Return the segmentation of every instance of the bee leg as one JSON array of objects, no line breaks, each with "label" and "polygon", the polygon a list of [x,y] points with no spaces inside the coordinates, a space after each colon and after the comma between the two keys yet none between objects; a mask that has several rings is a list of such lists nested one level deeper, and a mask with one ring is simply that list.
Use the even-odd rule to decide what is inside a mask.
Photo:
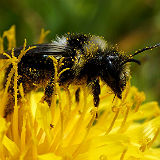
[{"label": "bee leg", "polygon": [[80,88],[78,88],[75,93],[75,99],[78,104],[79,102],[79,98]]},{"label": "bee leg", "polygon": [[[91,80],[93,81],[89,82],[88,86],[90,86],[91,87],[94,100],[94,106],[97,107],[98,107],[100,99],[99,97],[100,93],[100,89],[99,80],[98,79],[94,79],[96,80]],[[98,118],[98,113],[96,113],[96,118]]]},{"label": "bee leg", "polygon": [[50,83],[49,83],[45,89],[45,93],[44,100],[47,102],[49,107],[51,106],[52,94],[53,96],[54,88],[54,83],[52,82]]}]

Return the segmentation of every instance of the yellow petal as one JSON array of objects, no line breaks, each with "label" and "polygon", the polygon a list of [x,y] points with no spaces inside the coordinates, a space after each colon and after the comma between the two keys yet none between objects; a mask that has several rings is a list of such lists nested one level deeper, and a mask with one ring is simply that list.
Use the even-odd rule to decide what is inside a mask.
[{"label": "yellow petal", "polygon": [[3,144],[11,155],[13,157],[17,157],[18,156],[20,151],[18,147],[15,142],[14,142],[6,136],[4,136],[3,140],[2,144],[3,142]]},{"label": "yellow petal", "polygon": [[38,160],[62,160],[62,157],[57,156],[53,153],[49,153],[41,155],[38,156]]}]

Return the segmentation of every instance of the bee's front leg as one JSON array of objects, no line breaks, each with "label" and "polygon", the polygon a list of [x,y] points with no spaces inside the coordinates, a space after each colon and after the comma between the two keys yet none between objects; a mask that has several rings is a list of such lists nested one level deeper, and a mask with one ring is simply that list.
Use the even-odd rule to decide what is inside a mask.
[{"label": "bee's front leg", "polygon": [[[93,95],[94,101],[94,106],[97,107],[98,107],[100,99],[99,97],[100,93],[100,87],[99,80],[98,79],[94,79],[94,80],[88,82],[88,87],[92,89],[91,90]],[[98,115],[96,112],[96,117],[97,119]]]}]

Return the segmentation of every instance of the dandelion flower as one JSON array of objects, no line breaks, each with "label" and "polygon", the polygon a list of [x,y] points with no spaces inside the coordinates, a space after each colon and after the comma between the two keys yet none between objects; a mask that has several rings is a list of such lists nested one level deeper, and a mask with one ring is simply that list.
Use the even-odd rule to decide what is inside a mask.
[{"label": "dandelion flower", "polygon": [[[139,91],[128,83],[123,95],[122,101],[117,98],[113,101],[114,95],[106,92],[109,88],[101,82],[101,88],[100,103],[98,109],[99,116],[96,120],[96,113],[97,111],[93,103],[93,99],[89,92],[85,86],[81,87],[82,91],[80,94],[80,102],[77,104],[73,95],[75,94],[76,86],[70,86],[69,89],[62,90],[56,82],[56,91],[52,98],[52,106],[49,108],[46,102],[42,103],[41,100],[44,94],[42,91],[40,92],[33,91],[24,96],[22,84],[19,88],[16,83],[18,77],[17,68],[17,64],[25,53],[31,48],[26,49],[26,40],[24,46],[20,55],[17,59],[14,55],[14,50],[12,50],[12,57],[8,57],[7,61],[1,60],[0,66],[1,68],[1,80],[0,101],[2,102],[0,112],[0,159],[5,160],[59,160],[160,160],[160,135],[160,109],[157,102],[153,102],[143,103],[145,99],[144,93]],[[3,119],[3,114],[5,107],[5,101],[7,101],[7,88],[10,82],[12,76],[14,76],[14,91],[15,101],[14,112]],[[4,36],[8,39],[8,49],[14,48],[16,44],[15,35],[15,28],[13,25],[7,32],[6,30],[0,39],[0,49],[1,53],[4,52],[3,43]],[[5,72],[5,68],[12,63],[13,65],[13,69],[8,77],[9,78],[5,89],[2,84]],[[22,98],[22,104],[17,104],[17,90],[19,89]],[[39,43],[43,43],[45,36],[49,33],[42,30]],[[58,78],[59,74],[55,74],[55,79]],[[56,69],[56,60],[53,60]]]}]

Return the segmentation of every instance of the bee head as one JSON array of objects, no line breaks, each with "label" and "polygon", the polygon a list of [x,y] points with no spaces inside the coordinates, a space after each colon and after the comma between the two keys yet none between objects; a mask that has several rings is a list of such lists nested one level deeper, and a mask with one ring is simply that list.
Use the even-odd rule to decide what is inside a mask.
[{"label": "bee head", "polygon": [[117,97],[121,99],[122,97],[122,93],[126,86],[126,84],[129,78],[130,72],[128,62],[134,62],[138,64],[141,62],[133,58],[136,55],[147,50],[152,50],[150,49],[160,47],[160,44],[156,44],[156,45],[148,47],[146,47],[142,49],[140,49],[133,54],[129,56],[123,55],[119,53],[117,52],[119,51],[113,51],[113,50],[105,52],[102,57],[100,57],[101,60],[100,65],[101,63],[100,70],[101,68],[100,75],[101,79],[109,86]]},{"label": "bee head", "polygon": [[103,81],[108,85],[117,97],[121,99],[122,97],[122,92],[124,89],[126,85],[127,79],[128,81],[130,71],[129,69],[129,65],[125,64],[122,64],[122,63],[127,57],[121,55],[117,52],[113,51],[115,52],[112,54],[107,54],[103,56],[101,63],[101,67],[100,76]]}]

